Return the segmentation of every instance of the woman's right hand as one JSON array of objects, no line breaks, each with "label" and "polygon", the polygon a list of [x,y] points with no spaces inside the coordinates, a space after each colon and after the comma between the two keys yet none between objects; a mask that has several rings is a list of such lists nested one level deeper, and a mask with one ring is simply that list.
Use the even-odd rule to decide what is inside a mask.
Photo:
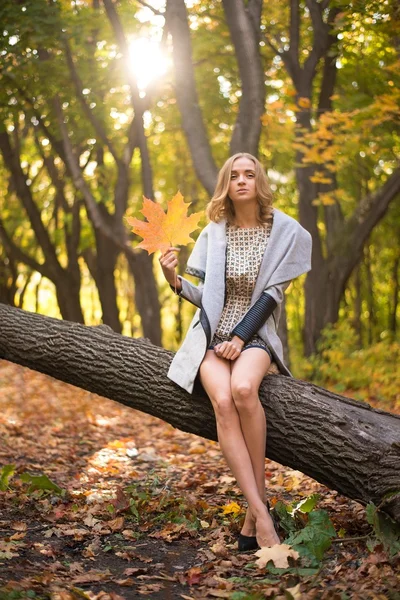
[{"label": "woman's right hand", "polygon": [[175,247],[171,247],[163,254],[162,254],[159,260],[163,273],[167,281],[171,286],[176,287],[179,292],[181,284],[177,277],[176,268],[178,264],[178,260],[174,252],[177,251],[179,252],[180,249]]}]

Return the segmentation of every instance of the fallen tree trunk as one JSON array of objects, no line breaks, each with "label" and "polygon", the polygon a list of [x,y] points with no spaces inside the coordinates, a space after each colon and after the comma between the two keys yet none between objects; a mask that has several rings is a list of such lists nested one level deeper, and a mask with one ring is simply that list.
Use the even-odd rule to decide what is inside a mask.
[{"label": "fallen tree trunk", "polygon": [[[271,375],[264,379],[260,389],[260,396],[268,420],[268,441],[267,456],[280,463],[301,471],[332,489],[363,503],[374,502],[400,523],[400,417],[380,410],[373,409],[367,404],[346,398],[305,382],[279,375]],[[22,365],[165,420],[177,428],[213,440],[217,440],[214,414],[210,403],[200,385],[192,396],[169,380],[166,375],[173,353],[153,345],[147,340],[128,338],[115,333],[106,326],[92,327],[42,316],[0,304],[0,358]]]}]

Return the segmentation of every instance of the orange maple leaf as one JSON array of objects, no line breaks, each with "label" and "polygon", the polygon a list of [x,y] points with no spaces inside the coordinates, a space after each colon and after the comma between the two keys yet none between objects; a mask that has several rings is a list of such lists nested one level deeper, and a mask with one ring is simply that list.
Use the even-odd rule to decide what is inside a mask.
[{"label": "orange maple leaf", "polygon": [[127,217],[128,224],[132,227],[132,231],[143,238],[143,241],[139,243],[137,247],[147,250],[149,254],[159,250],[164,253],[169,247],[173,246],[184,245],[192,241],[190,235],[194,230],[198,228],[198,223],[202,215],[200,212],[187,216],[187,212],[190,204],[184,203],[182,194],[179,191],[168,203],[167,212],[165,213],[159,204],[144,197],[142,210],[140,212],[147,218],[147,222],[134,218]]}]

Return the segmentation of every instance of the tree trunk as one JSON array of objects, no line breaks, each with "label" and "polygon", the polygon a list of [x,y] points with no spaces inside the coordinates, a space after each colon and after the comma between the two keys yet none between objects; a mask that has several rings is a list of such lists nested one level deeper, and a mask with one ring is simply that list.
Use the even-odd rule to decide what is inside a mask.
[{"label": "tree trunk", "polygon": [[230,148],[231,155],[240,152],[248,152],[257,157],[262,126],[261,118],[265,111],[265,97],[266,91],[264,69],[260,53],[259,38],[261,19],[261,10],[258,14],[252,13],[242,0],[223,0],[225,15],[235,52],[240,74],[242,95],[239,104],[239,111],[232,136]]},{"label": "tree trunk", "polygon": [[373,279],[371,267],[371,258],[369,248],[367,245],[364,252],[364,262],[366,273],[366,281],[367,303],[369,316],[368,317],[368,345],[372,345],[374,343],[376,318],[375,315],[375,307],[374,298]]},{"label": "tree trunk", "polygon": [[[83,252],[83,256],[96,285],[102,310],[102,322],[111,327],[116,333],[121,333],[122,329],[119,314],[119,310],[117,302],[117,292],[114,273],[118,256],[121,251],[109,237],[105,235],[101,229],[93,227],[96,243],[96,252],[89,248]],[[116,232],[115,217],[109,214],[107,209],[104,204],[98,203],[98,210],[108,227]]]},{"label": "tree trunk", "polygon": [[[400,522],[400,417],[371,407],[364,403],[339,396],[309,383],[282,376],[268,376],[261,385],[260,397],[266,413],[269,434],[268,457],[285,465],[302,471],[323,484],[363,503],[371,501],[379,505],[396,520]],[[144,340],[136,340],[121,336],[104,326],[90,327],[45,317],[0,304],[0,358],[23,365],[160,418],[180,429],[213,440],[217,440],[214,415],[211,404],[199,385],[192,396],[165,377],[173,354]]]},{"label": "tree trunk", "polygon": [[75,321],[80,323],[84,323],[84,319],[82,309],[80,302],[80,275],[78,278],[69,272],[65,276],[54,279],[57,300],[62,318],[69,321]]},{"label": "tree trunk", "polygon": [[357,265],[355,272],[354,285],[355,291],[354,306],[353,308],[354,312],[353,325],[356,332],[357,333],[359,348],[362,348],[362,323],[361,319],[362,311],[362,302],[361,279],[361,265]]},{"label": "tree trunk", "polygon": [[[142,328],[144,337],[150,339],[156,346],[161,346],[161,330],[160,307],[157,288],[152,269],[152,256],[150,256],[144,251],[137,251],[133,253],[126,254],[129,266],[134,278],[135,284],[135,305],[141,317]],[[151,278],[148,274],[151,273]]]},{"label": "tree trunk", "polygon": [[14,264],[7,258],[1,257],[1,247],[0,249],[0,302],[6,304],[10,305],[15,306],[15,296],[17,288],[16,284],[17,278],[17,272]]},{"label": "tree trunk", "polygon": [[210,145],[198,98],[194,73],[191,38],[187,10],[184,0],[167,0],[166,7],[166,17],[167,25],[172,37],[174,71],[176,96],[182,120],[182,126],[187,139],[197,176],[210,196],[213,194],[218,173],[211,151]]},{"label": "tree trunk", "polygon": [[397,256],[394,262],[392,272],[393,297],[390,310],[389,319],[389,329],[395,337],[397,328],[397,317],[396,319],[398,303],[400,284],[399,279],[399,275],[400,257]]}]

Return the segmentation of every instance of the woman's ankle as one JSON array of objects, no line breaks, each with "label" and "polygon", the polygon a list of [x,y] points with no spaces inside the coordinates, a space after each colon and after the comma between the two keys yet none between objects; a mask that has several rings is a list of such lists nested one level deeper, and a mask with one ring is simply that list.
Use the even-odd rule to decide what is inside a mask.
[{"label": "woman's ankle", "polygon": [[251,508],[251,513],[253,517],[253,518],[256,522],[259,518],[264,519],[268,513],[266,507],[265,503],[261,503],[261,504]]}]

